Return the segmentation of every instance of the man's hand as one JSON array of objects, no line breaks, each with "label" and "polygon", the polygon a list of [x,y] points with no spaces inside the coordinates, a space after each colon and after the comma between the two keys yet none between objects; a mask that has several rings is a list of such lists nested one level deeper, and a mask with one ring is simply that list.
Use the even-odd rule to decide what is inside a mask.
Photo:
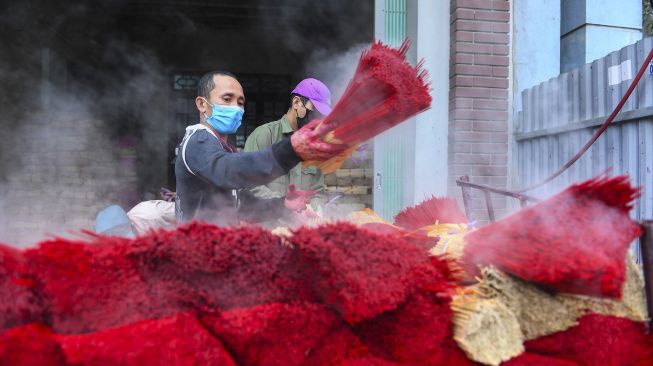
[{"label": "man's hand", "polygon": [[322,120],[314,120],[292,134],[291,139],[292,146],[298,156],[304,161],[326,161],[337,155],[341,154],[346,150],[347,146],[327,143],[322,140],[322,136],[332,129],[329,125],[322,123]]},{"label": "man's hand", "polygon": [[305,209],[311,198],[317,192],[314,190],[297,190],[294,184],[289,184],[287,193],[285,197],[285,207],[293,211],[301,211]]}]

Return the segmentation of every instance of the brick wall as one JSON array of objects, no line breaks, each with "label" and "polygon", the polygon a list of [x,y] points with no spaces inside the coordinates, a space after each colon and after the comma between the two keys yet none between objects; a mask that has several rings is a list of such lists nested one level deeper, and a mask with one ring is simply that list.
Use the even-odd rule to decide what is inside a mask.
[{"label": "brick wall", "polygon": [[[500,188],[507,188],[508,130],[508,114],[510,46],[510,2],[506,0],[451,0],[450,45],[449,166],[449,192],[457,197],[461,197],[461,191],[454,181],[462,175],[468,175],[471,182],[486,184]],[[482,221],[487,220],[487,210],[484,201],[477,190],[473,192],[473,218]],[[506,198],[493,196],[493,202],[499,216],[506,211]]]},{"label": "brick wall", "polygon": [[82,229],[93,230],[95,217],[99,210],[117,202],[127,209],[135,199],[137,180],[135,148],[109,140],[102,121],[90,119],[69,119],[49,120],[47,116],[37,116],[20,124],[11,141],[12,146],[0,159],[6,168],[0,183],[0,241],[15,246],[26,246],[56,235],[68,236]]},{"label": "brick wall", "polygon": [[328,215],[332,217],[343,217],[352,212],[362,210],[366,208],[372,208],[373,204],[373,166],[372,162],[373,152],[373,147],[371,141],[363,151],[355,152],[352,156],[344,162],[340,169],[331,174],[325,175],[325,182],[328,199],[333,199],[332,203],[329,207]]}]

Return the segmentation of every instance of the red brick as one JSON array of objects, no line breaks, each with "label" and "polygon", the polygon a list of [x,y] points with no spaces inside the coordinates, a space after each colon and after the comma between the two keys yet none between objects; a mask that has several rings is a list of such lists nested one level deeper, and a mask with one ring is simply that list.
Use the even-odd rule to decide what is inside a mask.
[{"label": "red brick", "polygon": [[486,88],[466,87],[456,87],[453,91],[454,97],[459,97],[482,98],[491,98],[492,96],[491,90]]},{"label": "red brick", "polygon": [[474,16],[475,11],[471,9],[457,8],[454,12],[451,17],[451,22],[452,22],[459,19],[466,19],[471,20],[475,19],[475,14]]},{"label": "red brick", "polygon": [[479,165],[472,167],[472,175],[477,176],[507,176],[507,166],[495,166]]},{"label": "red brick", "polygon": [[509,1],[503,0],[496,0],[492,1],[492,9],[494,10],[505,11],[509,11],[510,9],[510,5]]},{"label": "red brick", "polygon": [[454,131],[470,131],[472,128],[472,121],[466,120],[456,120],[454,123]]},{"label": "red brick", "polygon": [[[474,55],[471,54],[455,53],[455,63],[458,64],[473,64],[474,62]],[[489,57],[500,57],[498,56],[486,56]],[[504,65],[502,66],[506,66],[508,65]]]},{"label": "red brick", "polygon": [[509,33],[511,28],[510,23],[501,23],[495,22],[497,23],[492,23],[492,31],[495,33]]},{"label": "red brick", "polygon": [[474,99],[468,98],[454,98],[451,102],[450,104],[456,109],[473,109]]},{"label": "red brick", "polygon": [[488,0],[454,0],[453,5],[452,3],[452,8],[461,8],[482,9],[488,9],[488,10],[493,8],[493,4]]},{"label": "red brick", "polygon": [[[474,183],[489,185],[490,183],[490,177],[488,176],[475,176],[474,178],[470,177],[470,180]],[[480,191],[477,193],[481,193]]]},{"label": "red brick", "polygon": [[[498,187],[502,188],[507,187],[508,178],[506,177],[490,177],[489,182],[490,185],[494,187]],[[501,155],[492,155],[495,156],[503,156]]]},{"label": "red brick", "polygon": [[508,147],[507,143],[475,143],[471,145],[472,151],[472,153],[499,154],[506,154],[508,151]]},{"label": "red brick", "polygon": [[508,115],[506,111],[475,110],[454,110],[454,118],[457,119],[483,120],[489,120],[500,121],[507,120]]},{"label": "red brick", "polygon": [[503,77],[508,77],[509,75],[509,71],[508,67],[494,66],[492,68],[492,76]]},{"label": "red brick", "polygon": [[464,31],[456,30],[454,36],[454,40],[456,41],[469,42],[473,42],[473,36],[474,38],[473,32],[468,32]]},{"label": "red brick", "polygon": [[491,136],[490,142],[503,143],[501,142],[507,143],[508,141],[508,135],[507,133],[503,133],[495,132],[496,133],[492,133]]},{"label": "red brick", "polygon": [[[503,66],[508,66],[509,62],[509,58],[506,56],[502,56],[480,55],[469,55],[473,57],[473,63],[479,65]],[[456,54],[456,58],[459,56]]]},{"label": "red brick", "polygon": [[454,164],[462,164],[485,165],[490,165],[491,160],[493,155],[477,154],[454,154],[452,162]]},{"label": "red brick", "polygon": [[492,88],[508,88],[509,83],[507,78],[486,77],[478,76],[473,76],[473,86],[487,87]]},{"label": "red brick", "polygon": [[466,76],[458,75],[453,78],[453,85],[456,86],[474,86],[474,77],[470,76]]},{"label": "red brick", "polygon": [[472,145],[471,143],[461,142],[453,142],[449,144],[452,153],[470,153],[472,150]]},{"label": "red brick", "polygon": [[478,21],[472,20],[456,20],[453,25],[456,30],[468,31],[481,32],[492,32],[493,27],[491,22]]},{"label": "red brick", "polygon": [[507,132],[508,128],[507,122],[503,121],[474,121],[472,127],[474,131],[486,132]]},{"label": "red brick", "polygon": [[455,65],[454,73],[460,75],[469,75],[488,76],[492,76],[492,66],[472,65]]},{"label": "red brick", "polygon": [[[502,44],[506,45],[509,41],[509,35],[507,34],[489,33],[479,32],[474,34],[474,42],[481,43]],[[485,24],[490,24],[489,22]]]},{"label": "red brick", "polygon": [[505,89],[490,89],[491,97],[492,98],[494,99],[507,100],[508,96],[508,91]]},{"label": "red brick", "polygon": [[491,164],[494,165],[506,165],[508,160],[506,155],[491,155]]},{"label": "red brick", "polygon": [[450,169],[451,169],[452,174],[459,175],[470,175],[472,171],[472,167],[471,165],[467,165],[453,164]]},{"label": "red brick", "polygon": [[455,46],[456,52],[468,53],[481,54],[493,54],[493,48],[491,44],[473,43],[457,42]]},{"label": "red brick", "polygon": [[508,55],[509,53],[509,46],[507,45],[493,45],[492,48],[492,53],[495,55]]},{"label": "red brick", "polygon": [[506,22],[510,21],[510,13],[501,11],[497,12],[489,11],[478,10],[474,12],[474,19],[479,20],[489,21],[502,22]]},{"label": "red brick", "polygon": [[479,99],[473,99],[473,108],[478,109],[503,110],[507,110],[508,106],[508,102],[506,101],[497,100]]},{"label": "red brick", "polygon": [[[453,137],[455,141],[460,142],[491,142],[491,132],[486,132],[462,131],[455,131]],[[489,159],[488,162],[489,165]]]}]

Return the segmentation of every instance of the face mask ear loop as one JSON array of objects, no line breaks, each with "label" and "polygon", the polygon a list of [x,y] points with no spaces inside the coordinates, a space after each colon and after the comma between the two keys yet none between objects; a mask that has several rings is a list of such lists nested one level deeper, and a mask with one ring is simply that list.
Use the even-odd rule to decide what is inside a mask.
[{"label": "face mask ear loop", "polygon": [[302,106],[305,108],[306,112],[304,117],[299,117],[297,112],[296,111],[297,118],[307,118],[309,113],[309,109],[306,107],[305,103],[302,99],[301,96],[299,99]]},{"label": "face mask ear loop", "polygon": [[[207,103],[207,105],[211,106],[211,109],[213,109],[213,105],[204,97],[200,97]],[[202,112],[206,120],[207,119],[209,118],[206,113],[207,112]]]}]

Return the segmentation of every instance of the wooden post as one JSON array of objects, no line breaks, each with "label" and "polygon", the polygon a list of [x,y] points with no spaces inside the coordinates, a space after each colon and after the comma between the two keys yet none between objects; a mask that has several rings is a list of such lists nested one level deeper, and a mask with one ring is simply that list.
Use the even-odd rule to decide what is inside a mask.
[{"label": "wooden post", "polygon": [[[470,223],[474,221],[472,213],[472,207],[471,188],[467,185],[463,184],[459,186],[461,186],[462,192],[462,196],[467,218]],[[465,175],[466,176],[461,176],[459,180],[462,182],[469,182],[469,177]]]},{"label": "wooden post", "polygon": [[495,223],[495,217],[493,205],[491,196],[491,192],[490,192],[486,190],[484,193],[489,219],[491,223]]},{"label": "wooden post", "polygon": [[653,322],[650,317],[653,317],[653,220],[646,220],[648,221],[643,221],[641,225],[644,231],[645,232],[641,238],[640,245],[642,253],[644,278],[645,282],[645,287],[649,320],[649,332],[653,332]]}]

